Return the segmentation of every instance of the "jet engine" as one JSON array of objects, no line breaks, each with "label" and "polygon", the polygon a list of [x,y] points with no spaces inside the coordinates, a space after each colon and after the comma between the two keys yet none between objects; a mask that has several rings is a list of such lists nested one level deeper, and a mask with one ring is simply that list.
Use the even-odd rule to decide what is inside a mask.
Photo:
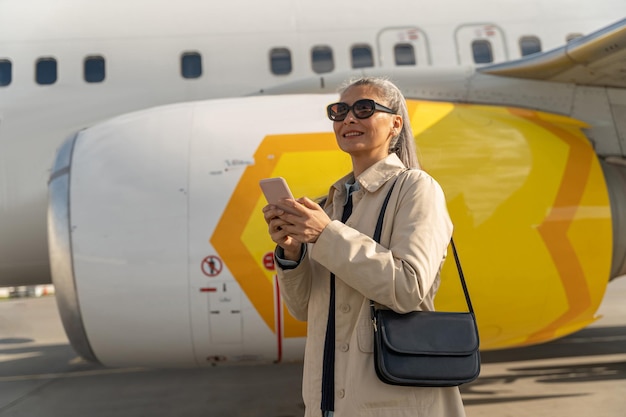
[{"label": "jet engine", "polygon": [[[173,366],[301,360],[307,327],[291,317],[284,307],[276,282],[273,249],[260,208],[266,204],[257,182],[262,178],[283,176],[296,196],[322,197],[331,183],[351,170],[349,157],[338,150],[324,107],[338,96],[314,94],[254,97],[175,104],[121,116],[75,133],[59,148],[50,179],[48,220],[50,257],[60,313],[70,341],[80,356],[111,366]],[[598,159],[583,132],[584,123],[567,117],[510,107],[409,100],[409,111],[422,165],[443,187],[455,228],[454,235],[479,324],[482,348],[491,349],[545,342],[577,330],[593,321],[610,277],[625,274],[625,166]],[[464,302],[453,262],[445,262],[437,309],[463,309]]]}]

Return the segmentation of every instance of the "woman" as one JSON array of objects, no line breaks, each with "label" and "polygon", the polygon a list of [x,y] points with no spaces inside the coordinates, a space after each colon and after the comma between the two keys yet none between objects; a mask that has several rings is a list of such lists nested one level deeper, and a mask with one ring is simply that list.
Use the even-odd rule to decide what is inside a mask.
[{"label": "woman", "polygon": [[[324,208],[305,197],[295,200],[283,200],[277,205],[267,205],[263,210],[271,238],[278,245],[275,254],[281,293],[290,312],[295,318],[308,322],[304,364],[303,393],[307,416],[355,417],[360,416],[398,416],[453,417],[465,415],[458,387],[432,388],[394,386],[383,383],[376,376],[373,359],[373,331],[370,316],[369,300],[399,312],[434,309],[434,297],[440,282],[440,273],[452,232],[452,226],[441,187],[427,173],[419,170],[405,100],[398,88],[386,79],[362,78],[340,90],[340,102],[328,106],[327,113],[332,121],[338,146],[351,157],[353,171],[331,186]],[[397,178],[386,212],[380,245],[371,238],[385,196]],[[292,207],[298,214],[288,214],[283,210]]]}]

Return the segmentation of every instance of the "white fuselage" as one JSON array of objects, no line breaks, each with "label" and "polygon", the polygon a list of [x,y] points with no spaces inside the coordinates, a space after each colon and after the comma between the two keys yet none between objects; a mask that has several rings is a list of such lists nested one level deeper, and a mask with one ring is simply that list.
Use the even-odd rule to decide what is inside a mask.
[{"label": "white fuselage", "polygon": [[[351,52],[354,46],[363,45],[371,50],[374,67],[388,68],[391,76],[395,67],[393,51],[396,44],[409,45],[415,50],[416,68],[473,66],[472,41],[488,40],[494,63],[521,57],[520,40],[525,37],[537,37],[543,51],[563,45],[568,37],[587,33],[614,22],[626,13],[624,0],[603,0],[590,3],[561,0],[539,1],[508,1],[482,0],[470,2],[451,0],[435,2],[400,0],[383,3],[377,2],[296,1],[274,0],[259,3],[239,0],[226,2],[134,0],[101,2],[69,0],[6,0],[0,3],[0,65],[10,63],[10,83],[0,86],[0,284],[7,285],[50,282],[46,229],[46,188],[54,153],[61,142],[72,132],[113,116],[163,104],[214,98],[255,94],[276,86],[311,78],[323,83],[324,75],[353,71]],[[106,75],[101,82],[86,82],[83,71],[85,58],[94,56],[104,58]],[[271,50],[289,50],[291,57],[291,72],[277,75],[272,72],[270,58]],[[195,53],[202,63],[201,76],[185,79],[181,74],[181,55]],[[42,59],[55,61],[57,74],[54,83],[43,85],[37,82],[36,64]],[[332,70],[312,64],[312,51],[332,51]]]}]

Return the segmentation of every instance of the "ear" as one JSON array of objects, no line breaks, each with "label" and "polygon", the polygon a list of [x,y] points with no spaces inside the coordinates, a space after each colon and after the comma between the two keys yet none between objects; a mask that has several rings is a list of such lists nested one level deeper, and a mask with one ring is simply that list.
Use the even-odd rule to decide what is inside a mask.
[{"label": "ear", "polygon": [[398,135],[401,131],[403,126],[403,120],[402,116],[398,115],[393,115],[392,125],[392,129],[398,132]]}]

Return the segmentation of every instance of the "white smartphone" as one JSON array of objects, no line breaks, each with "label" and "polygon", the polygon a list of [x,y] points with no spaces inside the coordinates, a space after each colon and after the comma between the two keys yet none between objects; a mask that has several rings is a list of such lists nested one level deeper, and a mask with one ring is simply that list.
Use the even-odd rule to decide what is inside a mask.
[{"label": "white smartphone", "polygon": [[[293,195],[290,190],[284,178],[280,177],[276,177],[272,178],[268,178],[260,180],[259,184],[263,192],[268,203],[277,205],[279,200],[285,198],[294,199]],[[285,211],[294,214],[298,214],[296,211],[290,210],[286,208]]]}]

